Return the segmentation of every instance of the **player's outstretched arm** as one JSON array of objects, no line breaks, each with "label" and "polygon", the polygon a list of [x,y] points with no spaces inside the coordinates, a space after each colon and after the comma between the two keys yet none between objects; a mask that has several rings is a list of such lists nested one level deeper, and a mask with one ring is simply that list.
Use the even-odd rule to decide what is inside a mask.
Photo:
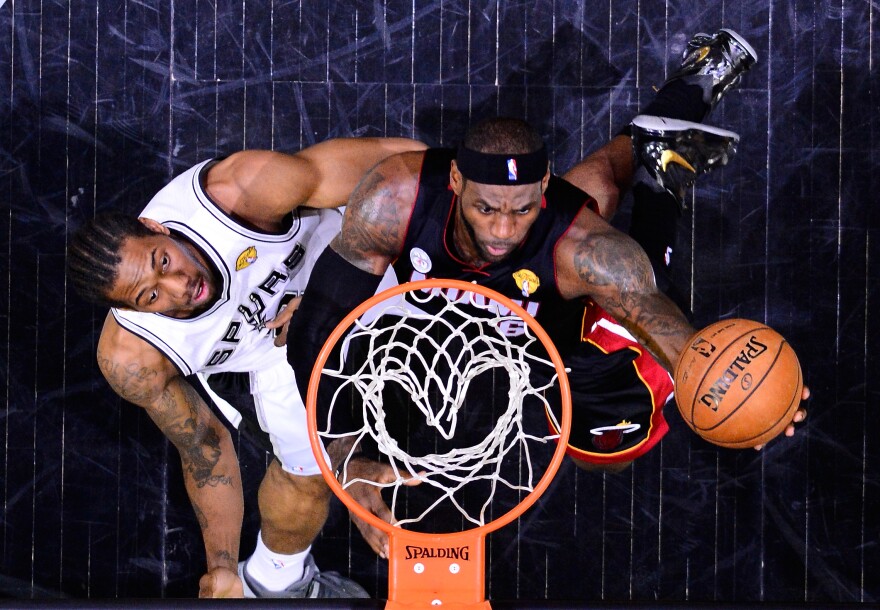
[{"label": "player's outstretched arm", "polygon": [[[557,252],[557,265],[562,280],[561,287],[566,297],[590,296],[645,346],[659,363],[671,372],[681,352],[696,331],[675,304],[657,289],[650,263],[641,247],[636,242],[587,211],[579,218],[580,222]],[[794,424],[802,422],[806,417],[806,410],[800,407],[793,416],[792,423],[785,429],[784,436],[792,436],[795,432]],[[807,400],[811,392],[805,385],[802,399]]]},{"label": "player's outstretched arm", "polygon": [[206,189],[213,199],[228,213],[249,219],[275,223],[298,206],[318,208],[337,207],[346,203],[361,179],[373,166],[392,155],[403,152],[423,150],[426,146],[418,141],[402,138],[341,138],[322,142],[292,154],[263,150],[250,150],[234,153],[211,168],[207,174]]},{"label": "player's outstretched arm", "polygon": [[201,528],[206,550],[207,576],[212,575],[211,582],[223,584],[215,591],[202,589],[202,596],[224,595],[241,596],[241,587],[236,576],[243,509],[242,488],[238,461],[229,432],[214,415],[192,386],[181,377],[171,363],[153,347],[120,327],[109,313],[98,345],[97,358],[100,369],[111,386],[120,397],[143,408],[180,453],[185,485]]},{"label": "player's outstretched arm", "polygon": [[577,226],[560,246],[557,255],[557,267],[563,282],[561,286],[567,297],[590,296],[645,346],[660,364],[670,371],[687,341],[696,331],[676,305],[658,290],[651,265],[643,250],[633,239],[610,226],[586,209],[579,217]]}]

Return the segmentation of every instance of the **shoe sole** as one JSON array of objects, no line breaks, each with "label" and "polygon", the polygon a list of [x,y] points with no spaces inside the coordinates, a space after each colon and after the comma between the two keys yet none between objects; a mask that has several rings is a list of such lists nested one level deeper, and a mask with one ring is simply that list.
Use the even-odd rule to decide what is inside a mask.
[{"label": "shoe sole", "polygon": [[632,125],[650,133],[663,136],[665,131],[678,131],[695,130],[739,141],[739,136],[737,133],[708,125],[663,117],[647,115],[638,115],[632,121]]},{"label": "shoe sole", "polygon": [[758,60],[758,56],[754,48],[741,36],[738,33],[731,29],[722,28],[721,31],[726,33],[741,46],[743,47],[752,58],[755,64]]}]

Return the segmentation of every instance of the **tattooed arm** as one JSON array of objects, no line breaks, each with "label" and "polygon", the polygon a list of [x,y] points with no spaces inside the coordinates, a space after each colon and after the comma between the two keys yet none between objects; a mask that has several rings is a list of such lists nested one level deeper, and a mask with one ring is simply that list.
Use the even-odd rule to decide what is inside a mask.
[{"label": "tattooed arm", "polygon": [[[180,455],[186,489],[201,527],[206,550],[208,573],[226,569],[236,575],[243,510],[242,486],[238,461],[229,432],[188,382],[184,380],[168,359],[147,343],[119,326],[112,315],[108,314],[98,345],[97,356],[99,367],[110,385],[120,397],[145,409],[150,417],[176,447]],[[222,582],[230,582],[232,587],[226,594],[241,596],[239,579],[227,576]]]},{"label": "tattooed arm", "polygon": [[659,363],[671,372],[678,356],[689,337],[696,332],[679,308],[657,288],[650,263],[642,248],[628,236],[613,228],[592,212],[584,210],[577,219],[576,225],[567,235],[557,251],[556,263],[563,295],[567,298],[588,296],[609,313],[647,348]]},{"label": "tattooed arm", "polygon": [[366,175],[352,195],[347,206],[342,229],[330,244],[331,248],[348,261],[362,270],[377,275],[382,275],[390,264],[399,254],[404,242],[408,224],[417,193],[420,169],[424,156],[420,151],[396,155],[382,162]]}]

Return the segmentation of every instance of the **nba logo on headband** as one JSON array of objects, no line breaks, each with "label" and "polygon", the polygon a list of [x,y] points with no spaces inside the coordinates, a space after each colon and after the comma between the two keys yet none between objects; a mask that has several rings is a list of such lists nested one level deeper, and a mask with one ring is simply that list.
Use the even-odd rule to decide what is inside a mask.
[{"label": "nba logo on headband", "polygon": [[548,172],[548,159],[546,149],[543,145],[539,150],[526,153],[486,153],[473,150],[461,145],[457,150],[455,159],[458,170],[464,178],[483,184],[506,185],[515,185],[530,184],[540,182]]}]

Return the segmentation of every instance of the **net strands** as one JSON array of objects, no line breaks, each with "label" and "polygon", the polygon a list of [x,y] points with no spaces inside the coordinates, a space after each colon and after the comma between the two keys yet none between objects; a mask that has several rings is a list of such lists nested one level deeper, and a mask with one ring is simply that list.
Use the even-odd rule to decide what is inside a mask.
[{"label": "net strands", "polygon": [[[352,358],[338,368],[325,368],[322,373],[342,381],[333,395],[327,422],[333,422],[333,409],[351,408],[348,396],[352,390],[358,395],[363,427],[343,432],[332,431],[329,424],[318,432],[326,445],[336,439],[348,439],[352,448],[342,462],[343,489],[359,482],[392,489],[391,508],[399,527],[418,523],[442,504],[452,505],[465,521],[480,527],[492,518],[487,515],[499,486],[515,492],[531,493],[540,474],[535,472],[532,444],[545,445],[558,439],[558,434],[548,431],[561,428],[545,396],[558,382],[553,363],[540,355],[539,342],[520,318],[478,293],[436,290],[406,293],[418,306],[400,299],[373,309],[370,315],[357,320],[344,341],[342,352],[351,355],[353,344],[364,341],[366,356],[352,364]],[[417,410],[423,425],[445,440],[455,439],[460,427],[460,416],[468,411],[468,395],[490,393],[487,383],[497,387],[499,376],[506,380],[506,406],[476,442],[439,452],[411,455],[389,431],[386,404],[388,386],[395,386],[409,398],[411,410]],[[395,480],[387,484],[347,476],[348,464],[368,438],[374,442],[395,473]],[[411,478],[437,489],[436,499],[415,516],[401,516],[400,489]],[[539,409],[544,419],[541,433],[530,433],[524,425],[524,409]],[[469,486],[471,499],[475,482],[486,485],[480,502],[460,502],[464,486]],[[513,327],[525,330],[514,342],[505,332]],[[430,304],[431,314],[420,308]],[[553,428],[546,426],[547,418],[555,424]],[[473,436],[474,430],[468,426],[467,434]]]}]

